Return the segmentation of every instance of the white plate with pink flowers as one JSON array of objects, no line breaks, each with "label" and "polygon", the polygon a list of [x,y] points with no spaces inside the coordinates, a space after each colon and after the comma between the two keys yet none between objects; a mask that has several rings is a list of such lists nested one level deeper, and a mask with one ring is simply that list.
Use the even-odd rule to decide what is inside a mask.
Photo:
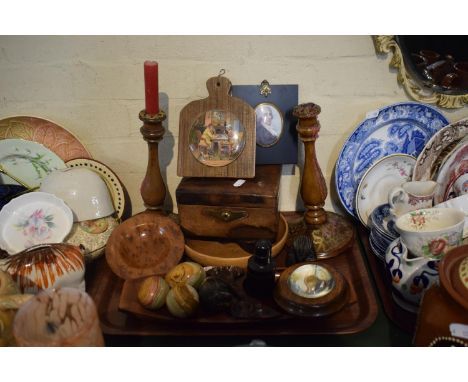
[{"label": "white plate with pink flowers", "polygon": [[416,158],[407,154],[393,154],[384,157],[375,163],[366,171],[361,180],[358,187],[355,198],[355,210],[360,220],[365,226],[369,226],[369,218],[376,207],[388,203],[388,197],[389,191],[407,181],[411,179],[414,166],[416,162]]},{"label": "white plate with pink flowers", "polygon": [[71,230],[73,223],[73,215],[71,210],[62,200],[51,194],[42,192],[33,192],[20,196],[7,203],[0,212],[0,248],[6,251],[11,255],[38,244],[51,243],[58,243],[62,242]]}]

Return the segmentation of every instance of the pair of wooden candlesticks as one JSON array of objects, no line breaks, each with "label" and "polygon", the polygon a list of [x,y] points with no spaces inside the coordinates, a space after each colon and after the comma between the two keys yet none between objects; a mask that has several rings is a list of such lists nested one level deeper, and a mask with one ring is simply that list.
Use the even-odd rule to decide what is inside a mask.
[{"label": "pair of wooden candlesticks", "polygon": [[[293,115],[298,119],[297,131],[304,145],[304,165],[302,173],[300,193],[306,209],[303,219],[292,227],[291,231],[295,234],[310,234],[318,259],[336,256],[351,247],[354,234],[354,229],[348,221],[339,215],[323,209],[327,195],[327,187],[316,156],[315,145],[320,129],[320,124],[317,117],[321,110],[318,105],[311,103],[306,103],[296,106],[293,111]],[[166,195],[166,188],[160,172],[158,153],[158,146],[163,137],[165,130],[162,125],[166,117],[163,111],[155,115],[148,114],[144,110],[140,112],[139,117],[143,124],[140,130],[144,139],[148,144],[149,155],[146,174],[141,186],[141,195],[147,209],[153,211],[161,211]]]}]

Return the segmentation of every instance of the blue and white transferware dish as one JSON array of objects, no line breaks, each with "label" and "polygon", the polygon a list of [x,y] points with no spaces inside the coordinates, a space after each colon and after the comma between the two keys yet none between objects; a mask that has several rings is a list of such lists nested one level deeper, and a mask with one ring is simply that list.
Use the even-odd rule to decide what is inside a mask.
[{"label": "blue and white transferware dish", "polygon": [[[64,161],[54,153],[41,144],[31,141],[19,139],[5,139],[0,141],[0,165],[6,172],[12,175],[31,188],[40,186],[42,179],[54,170],[67,168]],[[0,174],[0,184],[19,184],[8,176],[4,174]]]},{"label": "blue and white transferware dish", "polygon": [[392,296],[395,302],[404,309],[412,312],[417,313],[422,296],[429,287],[439,280],[439,260],[411,256],[406,247],[398,238],[390,244],[385,255],[386,270],[392,282]]},{"label": "blue and white transferware dish", "polygon": [[429,139],[440,129],[449,123],[447,119],[433,107],[413,102],[405,102],[387,106],[372,113],[368,113],[368,117],[359,124],[344,144],[338,158],[336,165],[335,178],[336,188],[340,199],[345,209],[352,215],[356,215],[354,201],[357,187],[362,177],[368,168],[380,158],[397,153],[408,154],[415,157],[420,153]]},{"label": "blue and white transferware dish", "polygon": [[384,261],[385,255],[388,245],[382,246],[383,245],[377,243],[374,235],[372,235],[372,231],[370,236],[369,234],[369,241],[370,247],[372,251],[380,260]]},{"label": "blue and white transferware dish", "polygon": [[372,228],[374,228],[381,234],[387,238],[393,240],[400,236],[395,227],[395,223],[390,213],[390,207],[388,203],[376,207],[371,215]]},{"label": "blue and white transferware dish", "polygon": [[73,215],[71,209],[60,199],[51,194],[40,192],[33,192],[19,196],[6,204],[0,212],[0,248],[6,251],[11,255],[15,254],[35,245],[49,243],[61,243],[69,233],[72,227],[73,221]]},{"label": "blue and white transferware dish", "polygon": [[416,160],[416,158],[406,154],[393,154],[382,158],[375,162],[365,173],[362,178],[356,191],[355,204],[355,211],[362,224],[368,227],[371,223],[368,219],[376,207],[383,204],[388,201],[388,192],[394,188],[411,179],[412,173]]}]

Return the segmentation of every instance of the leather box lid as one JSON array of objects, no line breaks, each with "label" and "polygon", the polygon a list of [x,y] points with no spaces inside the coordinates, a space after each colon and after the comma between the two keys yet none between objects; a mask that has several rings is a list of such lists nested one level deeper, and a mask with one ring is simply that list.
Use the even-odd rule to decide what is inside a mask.
[{"label": "leather box lid", "polygon": [[233,186],[236,180],[227,178],[183,178],[176,190],[176,198],[178,204],[189,205],[205,205],[218,206],[272,208],[277,211],[279,189],[281,173],[281,165],[264,165],[256,167],[256,173],[255,178],[249,179],[240,187]]}]

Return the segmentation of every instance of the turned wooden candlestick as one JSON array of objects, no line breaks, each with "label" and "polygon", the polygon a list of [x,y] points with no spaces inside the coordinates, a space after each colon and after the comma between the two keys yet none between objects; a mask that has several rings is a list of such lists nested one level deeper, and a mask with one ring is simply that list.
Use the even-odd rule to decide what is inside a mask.
[{"label": "turned wooden candlestick", "polygon": [[327,215],[323,207],[327,196],[327,190],[326,183],[317,160],[315,148],[315,142],[318,137],[320,129],[320,124],[317,117],[321,110],[318,105],[311,103],[295,106],[293,113],[299,120],[297,127],[299,138],[303,141],[304,145],[305,158],[300,192],[305,206],[307,210],[304,217],[308,224],[324,224],[327,220]]},{"label": "turned wooden candlestick", "polygon": [[144,180],[141,185],[140,192],[146,208],[150,210],[157,210],[162,209],[166,194],[166,187],[162,177],[159,164],[158,149],[159,142],[162,140],[165,130],[161,123],[166,119],[166,114],[162,110],[157,114],[151,115],[146,113],[146,110],[142,110],[139,114],[139,118],[145,124],[139,129],[144,139],[148,144],[148,158],[147,169]]},{"label": "turned wooden candlestick", "polygon": [[296,106],[293,110],[293,114],[298,120],[297,130],[300,138],[304,144],[304,166],[302,174],[300,193],[306,209],[301,227],[290,230],[299,234],[305,234],[311,237],[318,258],[326,258],[338,255],[351,247],[354,231],[353,226],[343,217],[332,212],[325,211],[324,206],[327,195],[327,186],[318,162],[315,149],[315,145],[320,129],[320,124],[317,117],[321,110],[320,106],[313,103],[307,103]]}]

